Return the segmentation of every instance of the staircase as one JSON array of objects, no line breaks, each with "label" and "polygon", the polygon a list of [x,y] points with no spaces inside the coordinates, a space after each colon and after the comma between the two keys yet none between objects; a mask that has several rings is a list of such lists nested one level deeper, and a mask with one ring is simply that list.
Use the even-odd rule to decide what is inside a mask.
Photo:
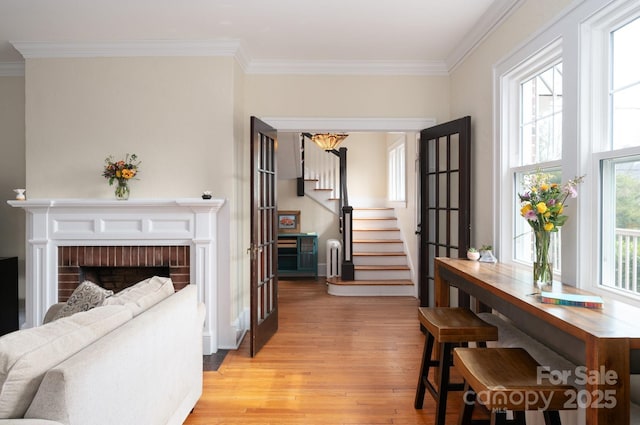
[{"label": "staircase", "polygon": [[[353,262],[355,269],[353,281],[343,281],[339,278],[331,278],[327,280],[329,294],[344,296],[415,296],[416,292],[407,258],[406,252],[393,208],[353,208]],[[336,157],[317,148],[312,142],[304,150],[304,194],[335,214],[340,216],[339,199],[339,187],[340,167]]]},{"label": "staircase", "polygon": [[353,219],[353,260],[355,267],[355,281],[343,281],[338,278],[327,279],[328,291],[331,295],[350,296],[415,296],[415,290],[411,277],[411,273],[394,210],[390,208],[354,208]]}]

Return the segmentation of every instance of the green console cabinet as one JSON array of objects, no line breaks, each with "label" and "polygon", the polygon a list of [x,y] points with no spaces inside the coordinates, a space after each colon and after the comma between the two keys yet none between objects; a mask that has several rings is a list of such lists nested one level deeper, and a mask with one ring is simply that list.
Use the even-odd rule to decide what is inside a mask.
[{"label": "green console cabinet", "polygon": [[318,261],[318,238],[316,234],[298,233],[294,234],[278,234],[278,274],[283,277],[290,276],[310,276],[317,277]]}]

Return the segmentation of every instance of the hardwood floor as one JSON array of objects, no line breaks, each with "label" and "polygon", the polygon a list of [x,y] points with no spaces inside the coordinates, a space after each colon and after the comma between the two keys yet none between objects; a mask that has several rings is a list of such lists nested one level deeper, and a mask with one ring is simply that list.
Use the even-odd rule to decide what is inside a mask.
[{"label": "hardwood floor", "polygon": [[[280,281],[279,301],[279,330],[255,358],[249,357],[248,336],[238,351],[229,352],[217,372],[204,372],[204,394],[185,424],[294,424],[298,425],[367,424],[434,424],[434,402],[428,394],[422,410],[415,410],[413,404],[424,339],[417,317],[417,300],[410,297],[335,297],[327,294],[325,282],[308,280]],[[458,409],[456,397],[452,394],[453,402],[446,423],[456,423]]]}]

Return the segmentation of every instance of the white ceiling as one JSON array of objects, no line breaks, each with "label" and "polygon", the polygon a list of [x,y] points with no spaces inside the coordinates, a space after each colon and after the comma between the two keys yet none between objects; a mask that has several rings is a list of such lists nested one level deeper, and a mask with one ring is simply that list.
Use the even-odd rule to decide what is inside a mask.
[{"label": "white ceiling", "polygon": [[167,43],[178,49],[191,45],[226,47],[249,72],[287,67],[321,66],[335,67],[376,65],[380,68],[399,66],[421,72],[432,70],[449,71],[481,39],[523,0],[0,0],[0,62],[22,62],[23,58],[13,45],[28,56],[56,56],[55,50],[69,52],[70,46],[77,56],[87,56],[101,46],[110,45],[111,50],[133,45],[139,50]]}]

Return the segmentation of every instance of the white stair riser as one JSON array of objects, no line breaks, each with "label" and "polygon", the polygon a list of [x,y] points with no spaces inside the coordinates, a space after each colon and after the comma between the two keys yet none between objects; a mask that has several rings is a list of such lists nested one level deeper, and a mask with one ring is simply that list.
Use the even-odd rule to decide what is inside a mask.
[{"label": "white stair riser", "polygon": [[401,286],[385,285],[338,285],[328,284],[328,293],[332,295],[343,296],[415,296],[415,287],[412,285]]},{"label": "white stair riser", "polygon": [[354,218],[391,218],[395,217],[395,213],[393,209],[358,209],[354,208],[353,215]]},{"label": "white stair riser", "polygon": [[385,230],[357,230],[354,228],[353,232],[353,236],[354,240],[400,240],[400,234],[399,230],[395,229]]},{"label": "white stair riser", "polygon": [[305,181],[305,193],[308,197],[321,205],[326,208],[333,213],[337,215],[338,213],[338,201],[334,199],[330,199],[332,195],[330,191],[322,191],[314,190],[315,186],[315,182]]},{"label": "white stair riser", "polygon": [[353,219],[353,226],[354,230],[363,229],[387,229],[391,228],[395,229],[398,228],[398,223],[396,219]]},{"label": "white stair riser", "polygon": [[409,270],[355,270],[354,277],[356,281],[361,280],[404,280],[411,279],[411,275]]},{"label": "white stair riser", "polygon": [[370,243],[372,242],[357,242],[353,241],[353,252],[400,252],[404,251],[404,247],[402,242]]},{"label": "white stair riser", "polygon": [[354,255],[353,260],[354,265],[402,265],[407,266],[407,260],[406,256],[402,255],[395,256],[360,256]]}]

